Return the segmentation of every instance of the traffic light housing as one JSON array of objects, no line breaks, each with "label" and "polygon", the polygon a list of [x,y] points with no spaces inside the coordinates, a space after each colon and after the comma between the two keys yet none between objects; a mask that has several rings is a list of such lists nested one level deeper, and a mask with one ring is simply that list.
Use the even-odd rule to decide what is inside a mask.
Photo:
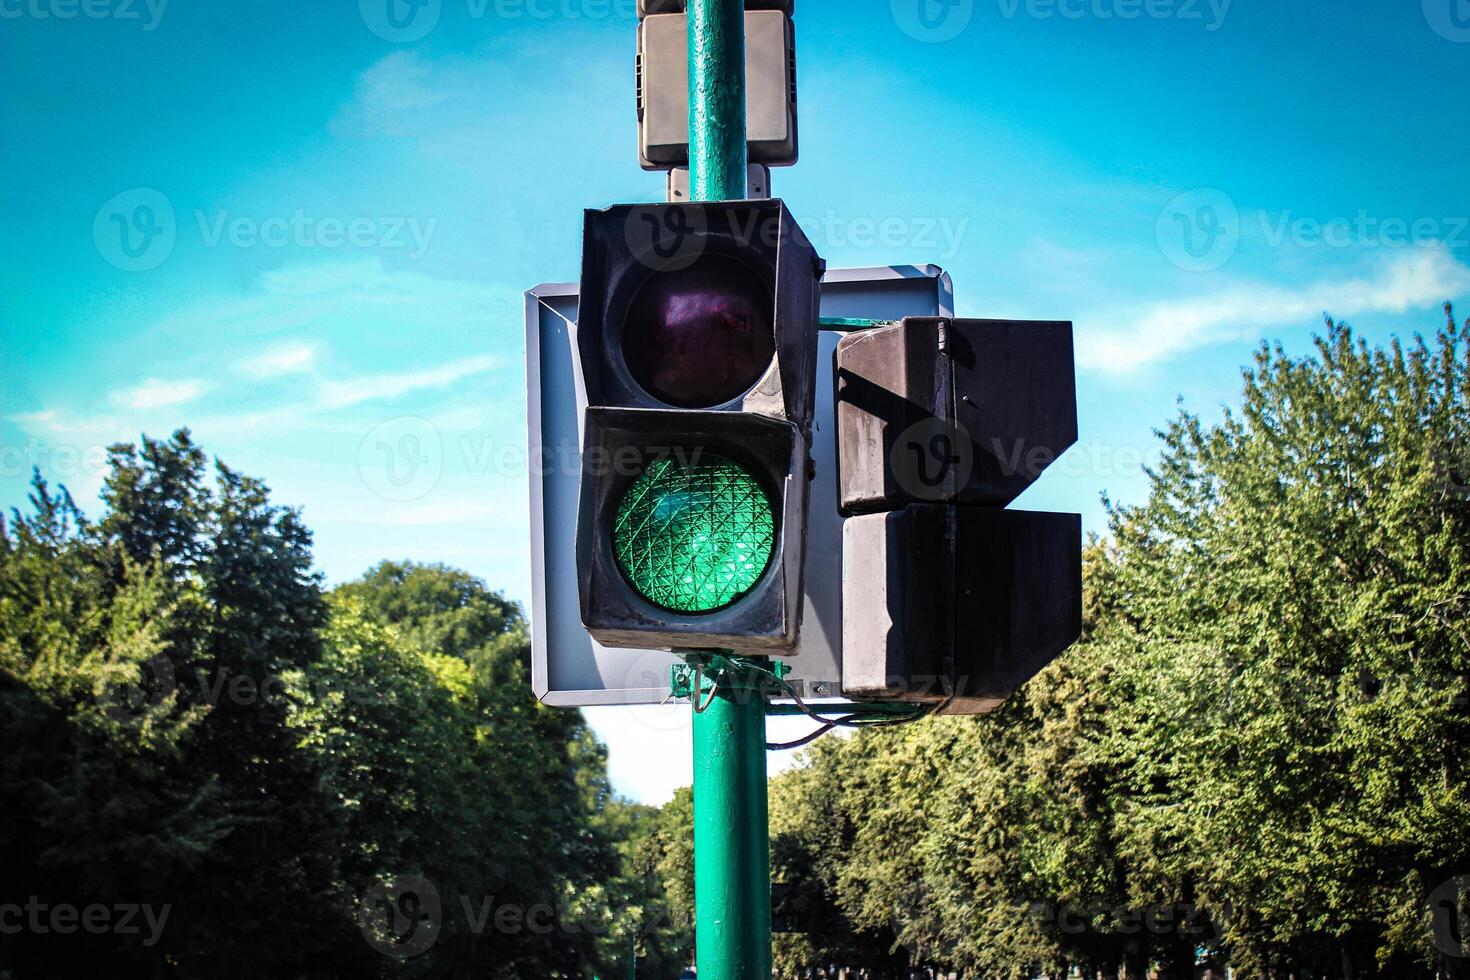
[{"label": "traffic light housing", "polygon": [[845,337],[835,352],[840,501],[847,518],[844,527],[843,691],[851,698],[928,703],[951,715],[990,711],[1079,637],[1081,628],[1081,531],[1079,515],[1009,511],[1004,508],[1076,441],[1077,429],[1071,323],[909,318]]},{"label": "traffic light housing", "polygon": [[839,346],[837,362],[840,501],[845,514],[888,511],[917,501],[1003,507],[1015,499],[1078,438],[1071,323],[1054,321],[1020,321],[910,317],[897,323],[848,335]]},{"label": "traffic light housing", "polygon": [[844,526],[844,555],[859,559],[866,570],[844,576],[843,690],[852,698],[933,703],[945,714],[981,714],[997,708],[1020,686],[1078,639],[1081,627],[1080,516],[925,503],[849,519]]},{"label": "traffic light housing", "polygon": [[793,652],[799,632],[821,261],[782,203],[776,200],[622,206],[586,213],[577,344],[586,398],[577,557],[583,623],[599,642],[622,647],[720,649],[758,653]]}]

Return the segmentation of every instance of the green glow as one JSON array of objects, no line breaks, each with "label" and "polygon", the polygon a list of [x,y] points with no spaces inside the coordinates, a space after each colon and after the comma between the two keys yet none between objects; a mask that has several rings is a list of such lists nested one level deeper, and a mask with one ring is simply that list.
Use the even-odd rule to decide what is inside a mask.
[{"label": "green glow", "polygon": [[705,613],[729,606],[749,591],[762,576],[774,551],[775,523],[770,501],[750,471],[728,459],[706,453],[691,454],[686,461],[672,456],[656,460],[627,488],[618,506],[613,532],[613,551],[628,581],[639,594],[655,605],[674,612]]}]

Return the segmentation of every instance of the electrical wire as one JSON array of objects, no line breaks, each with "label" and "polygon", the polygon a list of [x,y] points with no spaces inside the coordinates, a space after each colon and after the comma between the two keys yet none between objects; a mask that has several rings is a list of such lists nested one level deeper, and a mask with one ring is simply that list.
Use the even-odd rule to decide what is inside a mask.
[{"label": "electrical wire", "polygon": [[769,751],[780,751],[797,749],[809,744],[824,735],[833,730],[836,726],[828,724],[822,726],[803,737],[789,742],[765,742],[765,748]]},{"label": "electrical wire", "polygon": [[[779,743],[767,742],[766,748],[773,751],[788,750],[803,747],[838,727],[861,728],[888,727],[910,724],[934,713],[941,705],[928,710],[920,709],[911,715],[896,719],[889,716],[880,718],[855,712],[846,714],[841,717],[826,719],[819,728],[797,740]],[[810,714],[815,719],[820,716]]]},{"label": "electrical wire", "polygon": [[[917,706],[910,715],[895,717],[887,713],[879,714],[857,710],[848,711],[834,718],[819,714],[808,705],[793,686],[778,673],[754,662],[746,661],[743,665],[775,681],[803,714],[817,722],[820,727],[799,739],[788,742],[766,742],[766,750],[788,750],[803,747],[838,727],[858,729],[862,728],[893,727],[910,724],[935,714],[947,707],[954,697],[953,693],[941,703]],[[711,702],[719,685],[718,672],[709,694],[700,702],[703,685],[704,664],[693,664],[695,671],[692,700],[695,712],[703,712]]]},{"label": "electrical wire", "polygon": [[803,738],[790,743],[767,743],[767,749],[776,750],[802,747],[837,727],[858,728],[892,727],[913,723],[934,713],[949,703],[949,699],[939,705],[918,707],[911,715],[898,718],[886,715],[879,717],[857,711],[848,712],[839,717],[828,717],[817,713],[804,701],[794,687],[775,672],[751,663],[751,668],[775,680],[786,692],[802,713],[819,723],[821,727]]},{"label": "electrical wire", "polygon": [[709,693],[701,705],[700,698],[703,686],[703,666],[698,664],[695,668],[695,677],[692,690],[693,696],[691,700],[694,713],[703,713],[713,701],[719,689],[718,674],[712,685]]}]

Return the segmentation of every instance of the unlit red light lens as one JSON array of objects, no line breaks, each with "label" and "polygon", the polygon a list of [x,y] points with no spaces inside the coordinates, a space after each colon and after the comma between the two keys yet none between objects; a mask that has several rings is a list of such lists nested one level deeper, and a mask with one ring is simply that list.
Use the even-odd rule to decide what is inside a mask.
[{"label": "unlit red light lens", "polygon": [[708,613],[733,604],[752,589],[764,573],[774,551],[775,521],[770,501],[751,472],[729,459],[704,453],[685,462],[671,456],[654,462],[628,487],[618,505],[613,532],[614,553],[629,584],[646,600],[664,609],[684,613]]},{"label": "unlit red light lens", "polygon": [[743,263],[719,254],[705,255],[687,269],[653,274],[643,285],[631,303],[623,331],[623,357],[634,378],[648,393],[672,406],[687,408],[705,408],[727,403],[750,389],[766,372],[774,356],[773,299],[768,282]]}]

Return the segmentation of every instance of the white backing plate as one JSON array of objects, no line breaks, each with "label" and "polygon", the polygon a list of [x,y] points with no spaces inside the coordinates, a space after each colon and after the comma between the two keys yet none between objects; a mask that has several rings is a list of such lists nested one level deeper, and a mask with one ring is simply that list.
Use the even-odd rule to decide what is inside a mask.
[{"label": "white backing plate", "polygon": [[[545,703],[562,706],[658,704],[668,700],[670,669],[678,660],[666,651],[606,648],[592,640],[581,625],[575,566],[575,538],[580,475],[580,429],[586,401],[576,350],[577,285],[544,283],[525,293],[533,588],[531,618],[533,641],[532,677],[535,694]],[[823,329],[819,335],[813,454],[816,467],[809,517],[801,646],[797,655],[780,658],[793,668],[789,679],[806,696],[821,699],[840,695],[842,562],[842,521],[837,506],[832,362],[840,331]],[[946,273],[934,266],[894,266],[828,271],[823,281],[821,316],[896,320],[905,316],[953,316],[952,286]]]}]

